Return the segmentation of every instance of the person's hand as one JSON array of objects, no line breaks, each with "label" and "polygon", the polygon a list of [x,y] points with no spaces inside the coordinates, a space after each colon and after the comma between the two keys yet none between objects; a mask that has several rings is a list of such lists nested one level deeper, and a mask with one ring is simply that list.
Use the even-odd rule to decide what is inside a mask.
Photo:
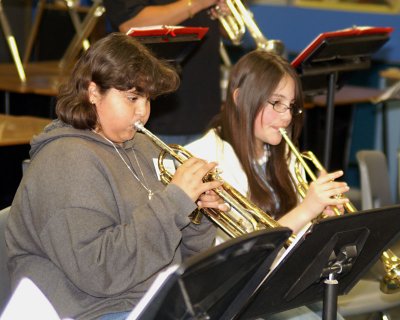
[{"label": "person's hand", "polygon": [[214,208],[225,212],[230,210],[230,206],[224,202],[224,200],[213,191],[207,191],[201,195],[200,196],[198,201],[197,202],[197,206],[200,208]]},{"label": "person's hand", "polygon": [[335,180],[343,175],[343,171],[337,171],[332,173],[322,173],[318,179],[310,183],[308,191],[301,205],[310,215],[310,220],[316,217],[323,212],[326,215],[331,216],[335,214],[332,208],[337,207],[342,213],[344,210],[343,205],[350,200],[346,198],[336,196],[342,194],[349,190],[347,183],[335,181]]},{"label": "person's hand", "polygon": [[340,204],[334,207],[330,206],[325,207],[323,211],[323,216],[332,216],[337,215],[338,212],[341,215],[345,213],[345,209],[343,204]]},{"label": "person's hand", "polygon": [[212,19],[218,19],[219,16],[227,16],[231,14],[229,7],[227,5],[225,0],[217,0],[211,8],[210,7],[209,13]]},{"label": "person's hand", "polygon": [[[174,184],[178,186],[187,193],[187,195],[195,202],[203,194],[210,190],[215,189],[221,186],[222,182],[217,180],[209,182],[203,182],[203,177],[210,171],[215,169],[217,163],[213,162],[209,163],[203,160],[193,157],[184,162],[183,164],[178,167],[171,181]],[[200,201],[212,202],[216,201],[210,198],[206,198]]]},{"label": "person's hand", "polygon": [[218,5],[219,2],[225,2],[225,0],[192,0],[192,6],[198,9],[202,10],[206,9],[210,9],[217,5]]}]

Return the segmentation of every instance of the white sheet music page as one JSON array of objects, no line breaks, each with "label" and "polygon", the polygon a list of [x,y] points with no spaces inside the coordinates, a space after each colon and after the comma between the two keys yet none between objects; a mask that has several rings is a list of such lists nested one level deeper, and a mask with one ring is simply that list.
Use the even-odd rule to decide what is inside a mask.
[{"label": "white sheet music page", "polygon": [[296,236],[294,240],[289,246],[289,247],[280,251],[272,264],[270,272],[272,272],[282,261],[291,251],[296,245],[299,241],[303,239],[304,234],[310,232],[312,225],[312,223],[308,223],[307,225],[303,227],[303,228]]},{"label": "white sheet music page", "polygon": [[172,274],[178,269],[179,265],[173,265],[160,272],[152,284],[149,289],[137,305],[128,316],[127,320],[135,320],[141,315],[143,311],[148,305],[157,292],[158,292],[170,275]]},{"label": "white sheet music page", "polygon": [[305,226],[304,226],[296,236],[294,240],[289,246],[288,248],[282,248],[273,262],[271,266],[270,270],[258,287],[260,287],[269,276],[272,272],[284,259],[297,245],[301,240],[303,240],[305,235],[311,231],[313,224],[309,223]]},{"label": "white sheet music page", "polygon": [[34,283],[29,278],[23,278],[18,285],[3,313],[0,317],[1,320],[30,319],[60,320],[60,318],[53,306],[46,297]]}]

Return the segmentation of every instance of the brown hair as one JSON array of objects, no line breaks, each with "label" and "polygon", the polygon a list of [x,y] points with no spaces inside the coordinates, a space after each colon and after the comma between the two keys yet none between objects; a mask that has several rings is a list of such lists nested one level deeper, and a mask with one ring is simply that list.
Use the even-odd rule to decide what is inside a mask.
[{"label": "brown hair", "polygon": [[179,85],[179,77],[175,70],[165,62],[155,58],[148,49],[133,38],[122,33],[112,33],[98,41],[85,52],[76,63],[68,80],[60,88],[56,108],[58,118],[78,129],[94,129],[97,122],[97,115],[95,107],[89,102],[88,88],[91,81],[95,83],[102,94],[112,88],[125,91],[135,88],[138,93],[154,98],[160,95],[171,92],[177,89]]},{"label": "brown hair", "polygon": [[[212,126],[216,128],[221,138],[231,144],[237,155],[248,178],[250,198],[256,204],[275,218],[279,218],[297,205],[297,197],[289,171],[287,163],[288,157],[284,140],[278,145],[270,147],[270,154],[266,168],[265,177],[260,176],[253,164],[256,160],[254,129],[254,123],[256,117],[279,84],[283,77],[288,76],[294,80],[296,88],[295,97],[296,110],[292,110],[295,115],[303,106],[303,98],[300,80],[295,71],[287,61],[276,54],[255,50],[243,56],[231,70],[226,100],[219,115],[212,121]],[[290,129],[293,141],[297,146],[302,126],[303,118],[301,114],[293,116]],[[239,88],[240,90],[235,104],[233,92]],[[264,180],[272,187],[275,197],[268,187]]]}]

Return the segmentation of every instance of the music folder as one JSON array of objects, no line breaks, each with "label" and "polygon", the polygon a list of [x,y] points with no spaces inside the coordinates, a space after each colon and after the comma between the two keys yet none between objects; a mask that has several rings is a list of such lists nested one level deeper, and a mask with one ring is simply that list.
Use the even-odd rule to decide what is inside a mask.
[{"label": "music folder", "polygon": [[234,314],[237,314],[268,272],[272,263],[285,242],[291,234],[291,230],[287,228],[276,228],[267,230],[262,230],[233,239],[190,258],[181,265],[172,267],[163,274],[158,284],[156,282],[129,316],[127,320],[176,319],[223,319],[222,314],[229,310]]},{"label": "music folder", "polygon": [[132,28],[126,33],[130,36],[134,37],[139,41],[144,44],[158,57],[173,63],[180,65],[192,51],[201,41],[208,32],[208,27],[194,27],[176,26],[158,25],[156,26],[152,26],[136,28]]},{"label": "music folder", "polygon": [[400,205],[377,209],[367,210],[335,217],[326,218],[313,225],[309,233],[305,233],[302,237],[280,263],[266,278],[261,285],[248,301],[246,305],[234,319],[253,319],[319,301],[323,300],[326,285],[324,279],[328,278],[327,270],[339,262],[341,262],[342,271],[336,275],[338,282],[337,295],[347,294],[359,280],[364,273],[371,268],[380,257],[383,251],[392,245],[400,235]]}]

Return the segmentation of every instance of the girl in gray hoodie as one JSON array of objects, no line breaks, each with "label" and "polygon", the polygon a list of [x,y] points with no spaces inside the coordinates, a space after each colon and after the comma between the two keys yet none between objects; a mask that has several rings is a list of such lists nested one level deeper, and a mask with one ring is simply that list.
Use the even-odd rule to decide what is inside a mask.
[{"label": "girl in gray hoodie", "polygon": [[171,67],[157,59],[143,46],[132,38],[123,34],[112,34],[95,43],[77,62],[67,82],[61,87],[56,107],[57,119],[31,141],[30,165],[22,180],[14,199],[6,233],[6,240],[9,251],[9,267],[14,288],[22,277],[28,277],[43,291],[61,317],[80,319],[106,319],[120,315],[124,318],[145,293],[159,272],[172,264],[179,264],[185,258],[212,246],[216,230],[206,218],[198,226],[190,222],[189,215],[197,206],[224,208],[219,197],[209,190],[219,187],[221,182],[202,182],[203,176],[217,165],[193,157],[177,168],[170,184],[166,186],[159,181],[153,160],[157,158],[160,151],[147,137],[136,131],[134,125],[138,120],[145,124],[150,114],[150,99],[175,90],[179,84],[179,77]]}]

